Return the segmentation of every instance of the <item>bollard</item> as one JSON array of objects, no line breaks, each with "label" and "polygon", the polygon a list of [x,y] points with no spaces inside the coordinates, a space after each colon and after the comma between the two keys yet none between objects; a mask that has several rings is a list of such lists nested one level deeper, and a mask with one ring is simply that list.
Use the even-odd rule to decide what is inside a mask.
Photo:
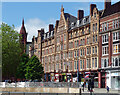
[{"label": "bollard", "polygon": [[90,95],[92,95],[92,91],[90,91]]},{"label": "bollard", "polygon": [[83,95],[81,93],[81,87],[79,90],[79,95]]},{"label": "bollard", "polygon": [[68,87],[67,93],[69,93],[69,89]]},{"label": "bollard", "polygon": [[8,92],[8,95],[10,95],[10,92]]}]

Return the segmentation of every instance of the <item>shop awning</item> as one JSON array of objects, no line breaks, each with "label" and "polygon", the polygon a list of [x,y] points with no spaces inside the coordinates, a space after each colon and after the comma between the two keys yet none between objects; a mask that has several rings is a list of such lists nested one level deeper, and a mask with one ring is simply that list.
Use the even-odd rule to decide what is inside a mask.
[{"label": "shop awning", "polygon": [[89,78],[89,74],[85,75],[84,79],[85,78]]}]

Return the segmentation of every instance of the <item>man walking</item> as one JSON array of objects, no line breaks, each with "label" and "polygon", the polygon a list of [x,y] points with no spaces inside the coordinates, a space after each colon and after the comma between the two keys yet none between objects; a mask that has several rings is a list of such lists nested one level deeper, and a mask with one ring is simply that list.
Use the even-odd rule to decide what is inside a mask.
[{"label": "man walking", "polygon": [[109,91],[109,87],[107,85],[107,94]]},{"label": "man walking", "polygon": [[82,86],[83,88],[83,93],[84,91],[85,81]]},{"label": "man walking", "polygon": [[88,91],[90,91],[90,86],[91,82],[90,84],[90,78],[88,81]]}]

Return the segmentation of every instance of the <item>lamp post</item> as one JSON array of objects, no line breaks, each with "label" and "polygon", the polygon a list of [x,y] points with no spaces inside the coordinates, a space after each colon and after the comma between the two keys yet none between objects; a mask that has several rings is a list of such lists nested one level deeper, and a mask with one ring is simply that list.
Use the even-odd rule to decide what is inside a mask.
[{"label": "lamp post", "polygon": [[77,57],[77,82],[79,82],[79,65],[78,62],[79,64],[78,59],[78,55]]},{"label": "lamp post", "polygon": [[79,82],[79,78],[78,80],[79,76],[79,70],[78,59],[77,60],[77,82]]}]

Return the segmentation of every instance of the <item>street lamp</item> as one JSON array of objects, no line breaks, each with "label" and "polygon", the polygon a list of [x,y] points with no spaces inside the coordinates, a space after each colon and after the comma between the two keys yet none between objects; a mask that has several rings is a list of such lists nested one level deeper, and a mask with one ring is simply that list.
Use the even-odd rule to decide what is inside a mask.
[{"label": "street lamp", "polygon": [[78,56],[77,58],[77,83],[79,80],[79,67],[78,62],[79,64],[78,60]]}]

